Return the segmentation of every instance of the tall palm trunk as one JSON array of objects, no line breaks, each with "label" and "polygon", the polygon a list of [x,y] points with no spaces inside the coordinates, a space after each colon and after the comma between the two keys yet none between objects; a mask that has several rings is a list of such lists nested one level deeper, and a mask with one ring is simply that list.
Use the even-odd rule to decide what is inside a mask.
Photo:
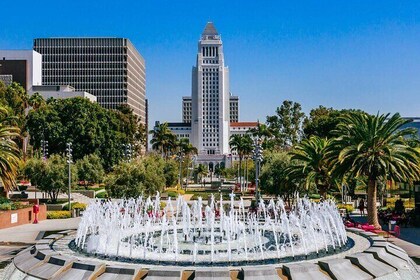
[{"label": "tall palm trunk", "polygon": [[242,172],[242,156],[239,156],[239,179],[240,189],[241,193],[243,191],[242,188],[242,177],[241,172],[242,174],[241,170]]},{"label": "tall palm trunk", "polygon": [[328,187],[327,186],[322,184],[319,184],[317,185],[318,191],[320,195],[324,200],[327,199],[327,191]]},{"label": "tall palm trunk", "polygon": [[377,183],[376,179],[375,179],[370,178],[368,182],[368,190],[367,209],[367,213],[368,223],[375,226],[375,228],[380,229],[381,227],[378,221],[377,208],[376,209],[377,191]]},{"label": "tall palm trunk", "polygon": [[245,187],[245,190],[247,190],[248,184],[248,172],[249,174],[248,169],[248,157],[246,157],[246,162],[245,173],[246,171],[245,180],[245,185],[246,183]]}]

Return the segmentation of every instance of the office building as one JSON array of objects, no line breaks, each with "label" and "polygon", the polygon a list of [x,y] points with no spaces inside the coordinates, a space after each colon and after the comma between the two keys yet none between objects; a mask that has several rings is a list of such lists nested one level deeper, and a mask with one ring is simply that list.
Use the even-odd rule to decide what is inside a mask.
[{"label": "office building", "polygon": [[33,86],[30,92],[29,91],[30,96],[36,92],[40,94],[45,100],[50,99],[48,98],[61,99],[79,97],[86,98],[92,102],[97,102],[97,97],[87,92],[80,91],[76,91],[74,88],[68,85],[63,86],[63,85],[52,86],[44,85]]},{"label": "office building", "polygon": [[97,97],[97,102],[102,106],[109,109],[114,109],[123,104],[128,104],[135,114],[139,116],[142,123],[146,123],[146,84],[145,61],[129,39],[123,38],[40,38],[34,40],[34,50],[42,54],[42,85],[70,85],[78,92],[88,92]]},{"label": "office building", "polygon": [[42,85],[42,58],[41,54],[35,51],[31,50],[0,50],[0,72],[1,80],[7,84],[11,84],[11,82],[16,82],[20,84],[28,93],[33,85]]}]

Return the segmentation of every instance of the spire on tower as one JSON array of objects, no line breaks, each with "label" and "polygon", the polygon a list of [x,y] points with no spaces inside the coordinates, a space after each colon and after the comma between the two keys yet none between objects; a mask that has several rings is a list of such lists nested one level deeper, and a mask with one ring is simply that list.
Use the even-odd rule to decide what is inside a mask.
[{"label": "spire on tower", "polygon": [[208,22],[206,25],[204,30],[202,34],[204,36],[210,36],[219,35],[213,23],[214,22]]}]

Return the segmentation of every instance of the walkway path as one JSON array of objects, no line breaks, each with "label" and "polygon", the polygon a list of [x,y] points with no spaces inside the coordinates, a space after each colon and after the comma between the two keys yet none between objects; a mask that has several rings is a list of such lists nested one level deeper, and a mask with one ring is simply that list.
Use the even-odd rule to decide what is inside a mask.
[{"label": "walkway path", "polygon": [[41,221],[37,224],[28,224],[9,228],[0,230],[0,245],[13,244],[33,244],[35,243],[40,232],[53,231],[57,231],[71,229],[77,229],[78,225],[80,221],[80,218],[72,218],[68,219],[61,219],[47,220]]},{"label": "walkway path", "polygon": [[70,229],[77,229],[80,219],[81,218],[72,218],[68,219],[63,219],[47,220],[41,221],[37,224],[28,224],[0,230],[0,279],[2,279],[2,273],[4,268],[18,252],[36,242],[36,240],[42,238],[45,232],[52,231],[60,231]]}]

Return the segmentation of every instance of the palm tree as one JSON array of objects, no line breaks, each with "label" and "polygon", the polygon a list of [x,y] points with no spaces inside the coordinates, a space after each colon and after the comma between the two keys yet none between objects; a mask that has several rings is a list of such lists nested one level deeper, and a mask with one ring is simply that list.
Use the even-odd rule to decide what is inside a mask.
[{"label": "palm tree", "polygon": [[12,139],[20,136],[20,130],[18,127],[9,125],[16,118],[7,116],[7,109],[3,107],[0,107],[0,179],[7,197],[7,192],[11,191],[16,185],[16,177],[18,172],[18,168],[21,160],[21,156],[17,143]]},{"label": "palm tree", "polygon": [[[181,176],[181,178],[184,173],[186,175],[186,179],[188,183],[189,175],[189,168],[191,161],[191,157],[192,155],[196,155],[198,152],[197,148],[196,148],[188,141],[190,140],[186,138],[182,138],[178,140],[177,140],[175,144],[175,149],[178,154],[179,154],[180,158],[180,169],[182,166],[182,160],[185,155],[186,161],[184,161],[184,168],[181,169],[185,172],[180,172]],[[182,183],[182,178],[180,180]],[[186,189],[188,184],[187,182]]]},{"label": "palm tree", "polygon": [[152,143],[152,149],[160,152],[162,156],[166,159],[169,157],[171,151],[175,148],[176,144],[176,137],[168,127],[168,123],[164,122],[166,123],[159,124],[156,126],[154,130],[149,131],[150,134],[152,134],[151,145]]},{"label": "palm tree", "polygon": [[197,154],[198,152],[197,148],[192,145],[187,138],[182,138],[177,141],[176,141],[175,145],[177,150],[187,156]]},{"label": "palm tree", "polygon": [[346,175],[357,179],[363,176],[367,177],[368,195],[367,209],[368,211],[368,222],[378,228],[380,228],[378,221],[376,204],[378,180],[393,180],[399,182],[411,182],[414,180],[419,180],[420,175],[420,153],[416,150],[407,144],[407,138],[415,136],[416,129],[410,128],[401,128],[411,120],[402,119],[398,113],[389,118],[389,114],[372,116],[366,113],[351,112],[347,115],[340,118],[340,121],[335,132],[339,137],[332,141],[328,149],[328,156],[333,165],[333,174],[340,176]]},{"label": "palm tree", "polygon": [[290,152],[292,161],[295,162],[285,171],[289,174],[290,178],[296,180],[304,178],[306,188],[309,188],[312,184],[316,186],[320,194],[324,198],[326,198],[327,191],[333,183],[330,174],[329,162],[326,157],[326,153],[330,142],[330,140],[316,136],[313,136],[308,139],[304,139],[299,143],[295,145],[294,149]]},{"label": "palm tree", "polygon": [[244,143],[243,150],[245,161],[245,179],[246,185],[248,182],[248,161],[253,152],[253,141],[250,134],[245,134],[244,137]]},{"label": "palm tree", "polygon": [[202,182],[202,177],[207,175],[208,173],[208,169],[205,165],[201,164],[199,164],[195,170],[195,172],[200,182]]},{"label": "palm tree", "polygon": [[242,162],[245,156],[250,154],[252,150],[252,140],[250,136],[246,135],[235,134],[230,137],[230,139],[229,143],[231,150],[232,151],[236,151],[239,158],[239,175],[241,190],[242,192]]}]

